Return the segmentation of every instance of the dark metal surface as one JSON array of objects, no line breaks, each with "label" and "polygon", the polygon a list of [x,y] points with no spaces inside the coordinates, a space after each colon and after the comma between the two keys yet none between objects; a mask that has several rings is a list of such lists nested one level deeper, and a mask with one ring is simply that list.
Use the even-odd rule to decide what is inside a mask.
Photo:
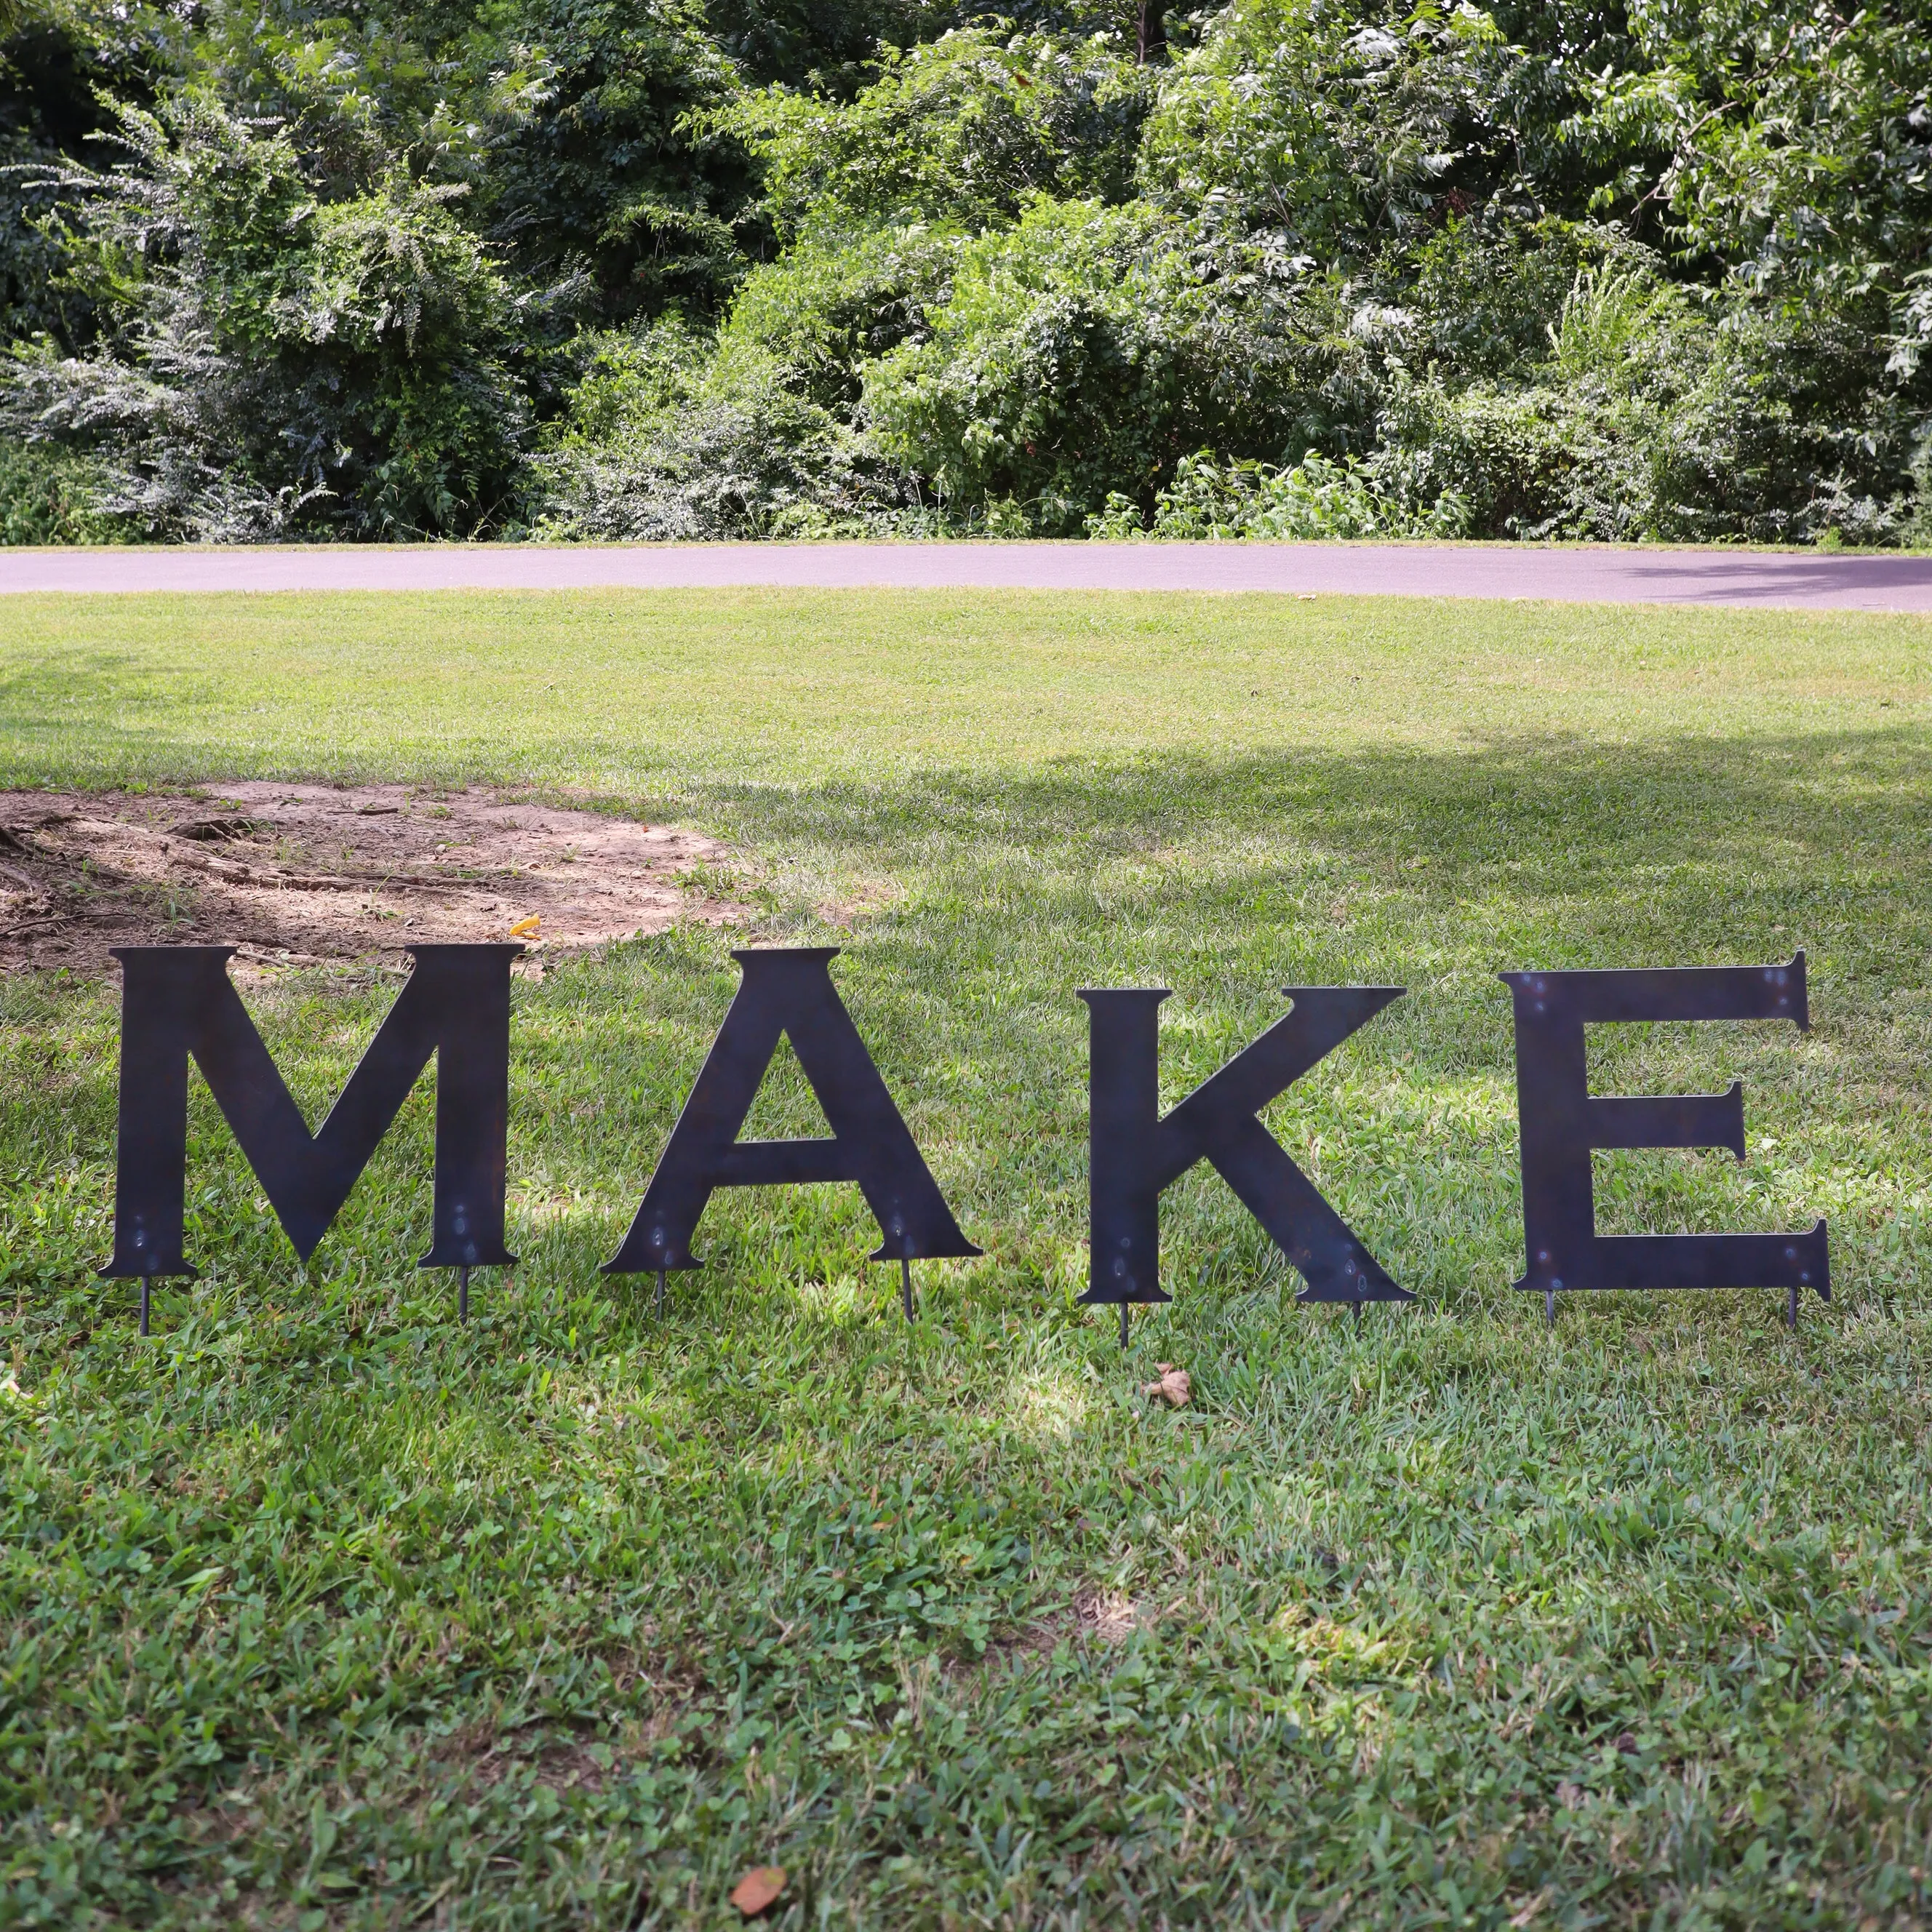
[{"label": "dark metal surface", "polygon": [[1170,1300],[1159,1284],[1159,1195],[1197,1161],[1208,1160],[1307,1282],[1300,1302],[1409,1301],[1415,1298],[1396,1286],[1256,1117],[1266,1105],[1405,990],[1399,988],[1288,988],[1293,1010],[1186,1097],[1163,1119],[1158,1118],[1158,1009],[1166,989],[1082,989],[1079,996],[1090,1007],[1090,1274],[1083,1304],[1120,1303],[1124,1342],[1127,1304]]},{"label": "dark metal surface", "polygon": [[226,971],[232,946],[116,948],[124,971],[114,1255],[103,1276],[142,1280],[157,1277],[195,1274],[182,1252],[189,1059],[195,1060],[290,1239],[304,1262],[314,1252],[432,1054],[437,1057],[433,1243],[418,1265],[464,1268],[480,1265],[511,1264],[503,1237],[511,962],[524,949],[514,944],[413,946],[414,970],[320,1130],[313,1138]]},{"label": "dark metal surface", "polygon": [[[883,1234],[872,1260],[974,1256],[982,1252],[962,1234],[832,982],[828,965],[837,947],[735,950],[744,977],[650,1181],[629,1232],[604,1272],[624,1274],[690,1270],[703,1264],[691,1250],[692,1235],[712,1192],[718,1187],[853,1181],[860,1186]],[[740,1142],[736,1139],[782,1037],[788,1037],[834,1134],[832,1138]],[[910,1267],[902,1270],[905,1306],[910,1319]]]},{"label": "dark metal surface", "polygon": [[1745,1154],[1741,1083],[1722,1094],[1664,1096],[1593,1096],[1588,1092],[1584,1028],[1594,1023],[1774,1019],[1809,1028],[1805,959],[1802,950],[1784,966],[1504,973],[1513,993],[1527,1268],[1516,1288],[1544,1294],[1552,1316],[1556,1294],[1580,1290],[1784,1287],[1790,1292],[1787,1318],[1795,1326],[1798,1292],[1807,1287],[1830,1300],[1826,1222],[1804,1232],[1605,1236],[1595,1233],[1591,1153],[1598,1148],[1724,1148],[1742,1162]]}]

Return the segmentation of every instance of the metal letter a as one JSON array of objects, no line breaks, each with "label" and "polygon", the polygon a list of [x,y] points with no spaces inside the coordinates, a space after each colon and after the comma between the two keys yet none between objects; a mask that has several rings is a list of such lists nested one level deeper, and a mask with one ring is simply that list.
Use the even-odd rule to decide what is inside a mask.
[{"label": "metal letter a", "polygon": [[[700,1267],[690,1246],[697,1223],[717,1187],[854,1181],[861,1189],[883,1234],[872,1260],[975,1256],[982,1252],[963,1236],[832,982],[828,965],[839,949],[819,947],[735,950],[744,978],[650,1183],[628,1234],[604,1272],[663,1274]],[[788,1037],[834,1135],[831,1138],[740,1142],[736,1138],[782,1038]]]}]

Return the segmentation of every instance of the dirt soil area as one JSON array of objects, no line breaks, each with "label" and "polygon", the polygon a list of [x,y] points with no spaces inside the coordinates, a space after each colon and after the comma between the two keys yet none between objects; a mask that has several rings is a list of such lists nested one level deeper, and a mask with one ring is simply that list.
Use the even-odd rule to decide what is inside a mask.
[{"label": "dirt soil area", "polygon": [[244,968],[399,956],[413,943],[523,940],[536,971],[544,956],[658,931],[680,921],[727,924],[744,910],[706,893],[692,868],[728,856],[725,848],[701,836],[598,813],[516,802],[489,790],[238,782],[182,795],[0,791],[0,970],[66,968],[94,976],[112,971],[111,946],[171,943],[235,944]]}]

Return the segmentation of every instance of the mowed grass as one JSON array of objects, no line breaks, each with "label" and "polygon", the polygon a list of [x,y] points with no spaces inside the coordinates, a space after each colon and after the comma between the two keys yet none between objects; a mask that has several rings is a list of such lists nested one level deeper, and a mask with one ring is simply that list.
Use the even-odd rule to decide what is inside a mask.
[{"label": "mowed grass", "polygon": [[[428,1231],[430,1088],[419,1089],[308,1270],[296,1262],[203,1089],[193,1100],[190,1246],[203,1275],[158,1292],[154,1339],[136,1340],[128,1288],[93,1278],[110,1245],[116,989],[18,975],[0,984],[0,1298],[9,1338],[0,1684],[1,1922],[64,1926],[692,1927],[740,1923],[726,1892],[752,1864],[784,1866],[784,1927],[1902,1927],[1932,1913],[1932,1614],[1926,1052],[1932,1036],[1932,623],[1864,616],[1130,596],[684,594],[54,601],[0,604],[0,770],[11,783],[206,782],[246,774],[495,782],[704,827],[740,854],[710,883],[758,909],[748,932],[670,935],[517,985],[511,1158],[513,1274],[482,1279],[466,1330],[447,1280],[414,1270]],[[1831,1224],[1834,1297],[1787,1335],[1775,1292],[1573,1299],[1549,1334],[1522,1270],[1508,968],[1756,962],[1808,951],[1813,1024],[1598,1029],[1600,1090],[1745,1090],[1749,1154],[1600,1156],[1599,1225],[1658,1232]],[[1110,1311],[1085,1311],[1085,985],[1166,985],[1162,1088],[1174,1100],[1282,1012],[1282,986],[1355,981],[1411,989],[1269,1109],[1267,1120],[1418,1303],[1366,1314],[1296,1305],[1297,1283],[1218,1180],[1197,1172],[1166,1199],[1166,1310],[1141,1315],[1124,1359]],[[855,1189],[721,1193],[659,1321],[646,1281],[601,1276],[728,1003],[745,943],[842,944],[834,976],[982,1261],[924,1265],[910,1329]],[[374,1032],[394,982],[318,970],[250,994],[257,1018],[314,1119]],[[748,1132],[815,1130],[796,1069],[778,1069]],[[1195,1400],[1172,1413],[1138,1395],[1158,1360],[1190,1370]]]}]

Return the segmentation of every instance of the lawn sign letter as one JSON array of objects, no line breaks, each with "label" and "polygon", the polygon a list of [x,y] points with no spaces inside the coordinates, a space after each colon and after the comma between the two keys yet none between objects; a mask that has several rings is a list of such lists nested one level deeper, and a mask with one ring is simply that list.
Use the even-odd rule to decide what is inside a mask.
[{"label": "lawn sign letter", "polygon": [[[140,1280],[144,1335],[153,1279],[194,1274],[183,1253],[188,1060],[194,1058],[298,1255],[310,1257],[433,1054],[437,1061],[433,1244],[418,1264],[459,1270],[459,1315],[466,1318],[470,1270],[514,1262],[504,1244],[511,964],[521,946],[418,945],[411,976],[320,1130],[312,1137],[226,974],[232,946],[125,947],[114,1255],[104,1276]],[[1600,1022],[1784,1018],[1809,1026],[1803,952],[1784,966],[1504,974],[1514,998],[1527,1270],[1516,1286],[1546,1295],[1586,1288],[1786,1287],[1792,1325],[1803,1287],[1830,1298],[1826,1222],[1804,1234],[1602,1237],[1594,1232],[1590,1155],[1594,1148],[1724,1146],[1744,1158],[1741,1088],[1707,1096],[1593,1097],[1586,1090],[1584,1026]],[[874,1260],[898,1260],[904,1313],[912,1318],[911,1261],[980,1254],[961,1232],[830,980],[831,947],[736,951],[744,977],[623,1242],[605,1272],[656,1274],[661,1309],[666,1274],[699,1267],[691,1242],[710,1196],[719,1186],[856,1182],[880,1227]],[[1306,1280],[1305,1303],[1410,1300],[1258,1121],[1259,1110],[1402,992],[1396,988],[1290,988],[1291,1012],[1161,1118],[1158,1106],[1158,988],[1083,989],[1090,1012],[1090,1280],[1082,1302],[1119,1304],[1124,1342],[1130,1304],[1168,1300],[1159,1282],[1159,1196],[1202,1159],[1218,1171]],[[788,1036],[832,1131],[832,1138],[766,1142],[737,1140],[781,1038]]]},{"label": "lawn sign letter", "polygon": [[[976,1256],[982,1252],[962,1234],[830,980],[829,963],[839,949],[826,947],[736,950],[743,980],[652,1177],[628,1235],[604,1273],[656,1272],[660,1309],[666,1271],[698,1268],[691,1238],[713,1190],[722,1186],[856,1182],[880,1228],[882,1244],[869,1259],[900,1261],[904,1314],[913,1318],[910,1264],[914,1258]],[[833,1133],[832,1138],[742,1142],[736,1140],[782,1037],[788,1036]]]},{"label": "lawn sign letter", "polygon": [[332,1222],[433,1053],[437,1060],[433,1242],[418,1265],[458,1268],[460,1311],[466,1315],[469,1269],[514,1262],[504,1244],[511,962],[524,949],[514,944],[411,946],[414,970],[318,1133],[313,1137],[226,974],[233,947],[190,946],[114,949],[124,970],[114,1255],[103,1275],[141,1280],[141,1332],[147,1333],[149,1285],[154,1277],[195,1274],[183,1252],[188,1060],[191,1054],[296,1252],[305,1262]]},{"label": "lawn sign letter", "polygon": [[1809,1030],[1805,961],[1802,950],[1784,966],[1508,973],[1514,998],[1527,1269],[1517,1288],[1545,1294],[1546,1318],[1553,1322],[1556,1294],[1574,1290],[1784,1287],[1788,1290],[1787,1324],[1796,1328],[1800,1291],[1807,1286],[1830,1299],[1826,1222],[1821,1218],[1808,1233],[1600,1236],[1594,1232],[1592,1150],[1668,1148],[1728,1148],[1741,1162],[1745,1156],[1741,1082],[1720,1094],[1594,1098],[1587,1090],[1584,1027],[1591,1023],[1786,1018]]},{"label": "lawn sign letter", "polygon": [[1414,1299],[1394,1282],[1256,1117],[1258,1111],[1405,990],[1399,988],[1289,988],[1292,1011],[1181,1101],[1164,1119],[1158,1118],[1158,1010],[1167,989],[1083,989],[1078,995],[1090,1007],[1090,1286],[1082,1302],[1120,1304],[1122,1346],[1126,1346],[1130,1304],[1168,1301],[1158,1281],[1158,1197],[1166,1186],[1204,1158],[1213,1166],[1309,1284],[1299,1300],[1334,1301],[1362,1302]]}]

